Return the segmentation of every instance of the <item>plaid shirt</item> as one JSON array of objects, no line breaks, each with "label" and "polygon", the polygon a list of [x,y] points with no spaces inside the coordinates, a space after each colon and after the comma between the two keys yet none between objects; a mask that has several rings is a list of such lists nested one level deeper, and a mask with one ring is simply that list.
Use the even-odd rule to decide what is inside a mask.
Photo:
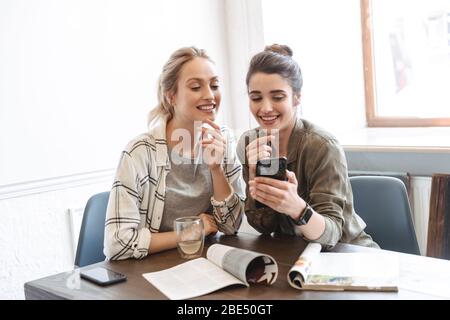
[{"label": "plaid shirt", "polygon": [[[171,168],[166,139],[166,120],[159,122],[146,133],[139,136],[129,142],[122,153],[110,195],[106,216],[105,226],[104,253],[108,260],[120,260],[130,258],[141,259],[147,255],[151,239],[151,233],[158,232],[161,224],[165,200],[166,178]],[[244,210],[245,193],[245,186],[243,182],[241,165],[235,154],[236,141],[229,130],[223,126],[221,131],[227,142],[227,147],[223,165],[225,176],[233,191],[224,201],[217,201],[211,197],[211,203],[214,209],[213,215],[220,231],[226,234],[235,234],[240,226]]]}]

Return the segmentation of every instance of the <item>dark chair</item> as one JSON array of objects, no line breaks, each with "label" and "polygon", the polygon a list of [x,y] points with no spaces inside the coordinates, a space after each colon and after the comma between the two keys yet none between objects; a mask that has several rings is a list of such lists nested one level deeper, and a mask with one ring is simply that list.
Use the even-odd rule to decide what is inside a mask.
[{"label": "dark chair", "polygon": [[356,176],[350,178],[353,193],[355,210],[360,217],[366,222],[367,226],[365,230],[380,246],[383,249],[414,254],[420,254],[419,248],[413,224],[408,196],[404,183],[397,178],[377,176]]},{"label": "dark chair", "polygon": [[103,253],[104,235],[106,211],[110,192],[103,192],[94,195],[89,199],[85,208],[81,227],[79,237],[75,261],[76,266],[81,267],[105,260],[105,256]]}]

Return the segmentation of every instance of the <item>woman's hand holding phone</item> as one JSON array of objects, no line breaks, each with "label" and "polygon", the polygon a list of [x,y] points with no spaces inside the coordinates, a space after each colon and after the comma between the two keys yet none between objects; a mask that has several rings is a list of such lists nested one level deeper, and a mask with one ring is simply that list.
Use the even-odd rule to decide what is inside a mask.
[{"label": "woman's hand holding phone", "polygon": [[256,174],[256,165],[259,160],[267,159],[271,157],[272,153],[272,147],[267,144],[273,140],[276,136],[270,135],[271,136],[266,136],[258,138],[249,143],[246,148],[247,158],[249,169],[249,181],[251,181],[255,178]]},{"label": "woman's hand holding phone", "polygon": [[289,215],[295,219],[302,210],[299,209],[306,207],[306,202],[297,194],[298,183],[294,173],[286,169],[286,175],[287,181],[282,181],[267,177],[256,177],[256,167],[259,160],[269,159],[272,155],[272,147],[267,144],[276,137],[271,135],[258,138],[247,145],[246,150],[249,169],[249,183],[250,195],[258,202],[271,208],[276,211]]},{"label": "woman's hand holding phone", "polygon": [[276,211],[290,216],[294,219],[298,218],[299,213],[301,213],[305,207],[307,203],[297,194],[298,182],[294,173],[290,171],[286,170],[287,182],[265,177],[255,177],[254,180],[249,181],[249,187],[252,198],[266,205]]}]

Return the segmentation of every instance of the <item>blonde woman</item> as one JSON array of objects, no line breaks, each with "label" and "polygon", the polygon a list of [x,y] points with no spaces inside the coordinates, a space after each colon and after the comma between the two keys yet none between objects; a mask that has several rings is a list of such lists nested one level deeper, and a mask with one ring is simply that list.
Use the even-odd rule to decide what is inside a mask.
[{"label": "blonde woman", "polygon": [[104,252],[108,260],[118,260],[130,258],[140,259],[150,254],[176,247],[176,236],[173,230],[173,222],[177,217],[199,215],[205,226],[205,235],[214,234],[219,230],[227,234],[235,234],[241,223],[245,198],[241,167],[235,155],[235,142],[228,129],[219,127],[214,121],[219,110],[221,101],[220,82],[214,64],[205,51],[192,47],[185,47],[174,52],[164,66],[160,78],[158,92],[158,105],[149,114],[149,131],[137,137],[129,142],[122,153],[109,199],[105,225]]}]

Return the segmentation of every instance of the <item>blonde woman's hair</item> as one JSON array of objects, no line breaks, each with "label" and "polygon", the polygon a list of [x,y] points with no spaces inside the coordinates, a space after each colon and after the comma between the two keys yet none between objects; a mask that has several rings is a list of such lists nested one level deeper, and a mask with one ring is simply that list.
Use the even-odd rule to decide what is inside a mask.
[{"label": "blonde woman's hair", "polygon": [[184,47],[175,51],[170,57],[163,67],[162,72],[159,78],[158,87],[158,94],[157,96],[158,102],[157,106],[150,111],[148,117],[148,126],[154,121],[160,118],[168,117],[169,121],[174,115],[174,108],[167,96],[168,93],[175,94],[177,91],[177,84],[180,72],[184,64],[192,60],[197,57],[204,58],[212,62],[213,62],[207,54],[205,50],[194,47]]}]

